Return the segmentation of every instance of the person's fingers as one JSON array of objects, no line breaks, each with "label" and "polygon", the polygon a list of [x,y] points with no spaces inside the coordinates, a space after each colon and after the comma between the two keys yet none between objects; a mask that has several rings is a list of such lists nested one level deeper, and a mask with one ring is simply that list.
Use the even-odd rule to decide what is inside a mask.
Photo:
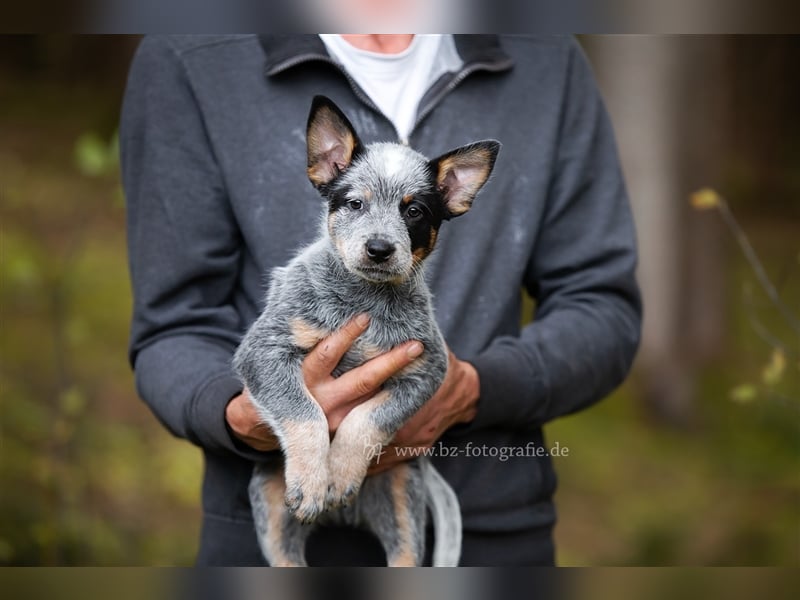
[{"label": "person's fingers", "polygon": [[249,395],[248,391],[244,390],[241,394],[232,399],[226,407],[225,417],[232,432],[238,439],[257,450],[268,451],[279,448],[279,441],[269,426],[263,422]]},{"label": "person's fingers", "polygon": [[331,378],[330,380],[322,384],[317,385],[313,394],[315,399],[322,409],[328,420],[330,433],[334,433],[341,422],[352,409],[372,397],[375,393],[371,393],[361,396],[353,396],[348,389],[344,389],[338,383],[338,379]]},{"label": "person's fingers", "polygon": [[227,423],[238,437],[244,437],[250,429],[252,420],[251,415],[252,406],[247,397],[246,392],[243,393],[233,398],[226,407],[225,416]]},{"label": "person's fingers", "polygon": [[309,353],[304,360],[302,368],[307,384],[328,377],[355,340],[366,330],[369,324],[369,314],[359,314],[341,328],[318,343]]},{"label": "person's fingers", "polygon": [[375,393],[387,379],[408,365],[421,355],[424,350],[422,343],[418,341],[411,341],[400,345],[372,359],[360,366],[345,373],[330,384],[331,389],[336,388],[337,396],[343,399],[350,399]]}]

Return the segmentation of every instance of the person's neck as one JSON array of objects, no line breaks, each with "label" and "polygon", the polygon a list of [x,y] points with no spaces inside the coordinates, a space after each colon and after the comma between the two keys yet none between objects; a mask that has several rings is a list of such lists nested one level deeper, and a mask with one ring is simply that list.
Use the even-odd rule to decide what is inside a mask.
[{"label": "person's neck", "polygon": [[414,34],[341,34],[341,37],[351,45],[359,49],[374,52],[386,54],[397,54],[402,52],[410,46],[414,38]]}]

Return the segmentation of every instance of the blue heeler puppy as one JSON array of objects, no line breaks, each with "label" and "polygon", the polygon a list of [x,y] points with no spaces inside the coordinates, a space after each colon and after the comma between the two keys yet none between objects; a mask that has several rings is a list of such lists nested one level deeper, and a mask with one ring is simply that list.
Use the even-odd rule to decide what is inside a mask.
[{"label": "blue heeler puppy", "polygon": [[[329,205],[319,239],[301,251],[287,266],[274,269],[263,313],[248,331],[236,353],[233,364],[263,418],[279,439],[284,457],[283,468],[265,464],[256,466],[249,490],[260,547],[271,565],[305,565],[304,545],[317,520],[367,527],[381,540],[390,566],[422,564],[427,503],[432,511],[436,535],[434,565],[455,565],[459,561],[461,540],[460,510],[454,493],[426,458],[406,463],[366,478],[373,450],[389,443],[397,431],[439,389],[447,370],[446,346],[433,318],[430,295],[421,271],[422,262],[433,249],[441,222],[465,213],[492,171],[500,145],[494,141],[479,141],[430,160],[408,147],[394,143],[361,144],[350,122],[328,98],[315,97],[307,124],[308,177]],[[325,413],[304,384],[301,361],[317,343],[360,313],[370,314],[370,324],[338,364],[336,375],[347,371],[412,338],[424,343],[423,355],[386,381],[381,391],[349,412],[331,440]]]}]

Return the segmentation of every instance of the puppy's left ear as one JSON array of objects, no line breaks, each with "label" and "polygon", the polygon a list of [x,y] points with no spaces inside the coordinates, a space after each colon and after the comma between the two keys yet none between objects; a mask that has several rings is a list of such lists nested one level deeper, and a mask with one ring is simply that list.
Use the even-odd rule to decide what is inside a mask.
[{"label": "puppy's left ear", "polygon": [[353,126],[339,108],[326,96],[316,96],[313,100],[307,123],[307,175],[315,187],[320,188],[328,184],[350,165],[360,149],[361,145]]},{"label": "puppy's left ear", "polygon": [[488,179],[493,169],[501,144],[493,140],[486,140],[473,143],[453,150],[431,161],[430,166],[435,177],[437,189],[442,194],[450,218],[461,215],[469,210],[476,195]]}]

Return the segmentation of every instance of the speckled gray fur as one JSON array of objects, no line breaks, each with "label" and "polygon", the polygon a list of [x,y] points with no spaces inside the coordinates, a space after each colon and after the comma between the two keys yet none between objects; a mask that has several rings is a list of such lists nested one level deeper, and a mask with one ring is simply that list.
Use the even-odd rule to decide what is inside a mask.
[{"label": "speckled gray fur", "polygon": [[[421,563],[424,549],[425,502],[439,502],[458,513],[454,492],[445,484],[446,501],[426,493],[426,473],[434,468],[428,463],[423,470],[414,462],[365,479],[373,449],[387,445],[397,431],[439,388],[447,371],[446,346],[433,317],[430,294],[421,273],[421,259],[414,257],[409,231],[398,207],[404,197],[433,193],[437,182],[425,157],[402,145],[383,143],[362,148],[350,124],[329,100],[316,98],[309,120],[309,176],[325,197],[359,201],[360,209],[330,209],[316,241],[300,251],[288,265],[273,270],[264,310],[246,334],[234,356],[234,368],[244,382],[260,414],[279,439],[285,460],[283,468],[256,465],[249,490],[260,546],[270,564],[305,564],[304,543],[315,522],[332,521],[370,528],[383,543],[389,564]],[[297,333],[297,324],[321,337],[337,330],[359,313],[370,314],[369,326],[340,361],[336,374],[345,372],[410,339],[421,340],[425,351],[411,365],[385,382],[381,398],[369,401],[347,414],[331,441],[324,412],[304,384],[300,365],[314,343]],[[377,264],[364,253],[369,239],[383,239],[397,248],[389,259]],[[459,539],[437,540],[437,544],[461,544]],[[460,532],[460,514],[449,514],[451,518]],[[491,170],[493,157],[473,197]],[[283,500],[265,489],[280,490]],[[447,560],[458,562],[458,549]]]}]

